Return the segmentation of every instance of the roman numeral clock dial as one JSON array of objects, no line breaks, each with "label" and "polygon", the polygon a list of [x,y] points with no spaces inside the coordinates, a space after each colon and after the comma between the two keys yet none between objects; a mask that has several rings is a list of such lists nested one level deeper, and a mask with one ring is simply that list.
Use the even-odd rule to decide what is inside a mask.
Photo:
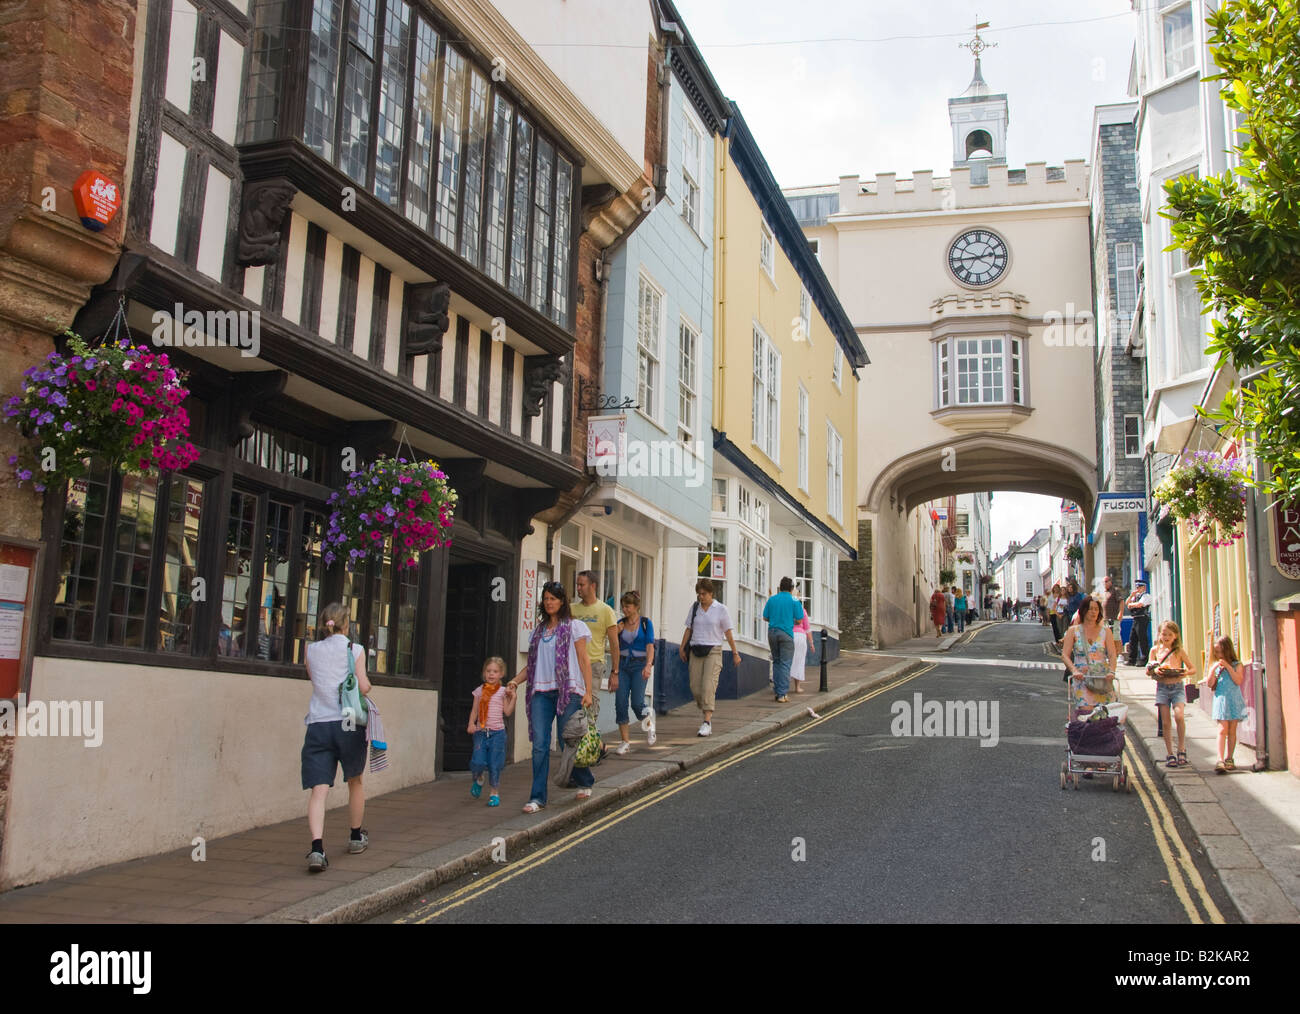
[{"label": "roman numeral clock dial", "polygon": [[996,282],[1005,272],[1009,262],[1009,252],[1006,242],[997,234],[985,229],[975,229],[960,235],[951,245],[948,254],[948,267],[953,276],[962,284],[972,287],[983,287]]}]

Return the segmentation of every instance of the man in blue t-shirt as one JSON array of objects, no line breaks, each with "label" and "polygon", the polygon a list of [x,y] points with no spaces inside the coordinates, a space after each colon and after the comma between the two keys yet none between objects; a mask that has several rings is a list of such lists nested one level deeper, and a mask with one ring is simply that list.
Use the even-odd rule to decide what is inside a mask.
[{"label": "man in blue t-shirt", "polygon": [[768,622],[768,638],[771,651],[773,671],[773,684],[776,702],[787,703],[791,664],[794,652],[794,624],[802,620],[805,615],[802,604],[792,596],[794,585],[792,579],[784,576],[780,581],[778,593],[770,597],[764,607],[763,619]]}]

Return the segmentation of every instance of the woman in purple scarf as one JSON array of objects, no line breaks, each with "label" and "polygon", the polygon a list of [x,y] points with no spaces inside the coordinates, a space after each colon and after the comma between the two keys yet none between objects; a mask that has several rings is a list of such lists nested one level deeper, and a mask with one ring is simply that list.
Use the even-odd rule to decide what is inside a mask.
[{"label": "woman in purple scarf", "polygon": [[[533,780],[530,802],[523,807],[524,813],[534,813],[546,806],[552,724],[559,715],[558,729],[562,732],[566,723],[579,709],[592,703],[590,660],[587,650],[578,650],[578,642],[591,636],[586,623],[572,618],[568,595],[562,584],[554,581],[543,584],[539,621],[530,638],[527,663],[507,686],[507,693],[513,695],[520,684],[527,680],[526,702],[532,746]],[[595,779],[589,768],[574,767],[573,778],[578,785],[577,799],[590,798]]]}]

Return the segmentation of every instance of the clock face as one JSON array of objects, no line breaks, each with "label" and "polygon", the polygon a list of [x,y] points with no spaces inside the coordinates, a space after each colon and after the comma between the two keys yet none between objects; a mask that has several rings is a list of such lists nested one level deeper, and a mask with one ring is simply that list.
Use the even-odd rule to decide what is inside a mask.
[{"label": "clock face", "polygon": [[1004,274],[1009,262],[1009,253],[1005,241],[995,233],[981,228],[965,232],[955,240],[948,253],[948,263],[950,271],[963,284],[974,287],[986,286],[996,281]]}]

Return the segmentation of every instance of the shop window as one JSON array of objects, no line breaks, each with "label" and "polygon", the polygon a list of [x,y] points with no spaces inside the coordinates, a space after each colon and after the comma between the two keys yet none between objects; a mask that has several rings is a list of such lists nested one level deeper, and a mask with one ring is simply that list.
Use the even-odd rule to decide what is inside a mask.
[{"label": "shop window", "polygon": [[97,462],[86,475],[69,483],[62,508],[56,588],[52,606],[50,636],[55,641],[173,653],[193,652],[197,605],[191,597],[198,568],[199,524],[208,484],[203,479],[182,475],[122,475]]}]

